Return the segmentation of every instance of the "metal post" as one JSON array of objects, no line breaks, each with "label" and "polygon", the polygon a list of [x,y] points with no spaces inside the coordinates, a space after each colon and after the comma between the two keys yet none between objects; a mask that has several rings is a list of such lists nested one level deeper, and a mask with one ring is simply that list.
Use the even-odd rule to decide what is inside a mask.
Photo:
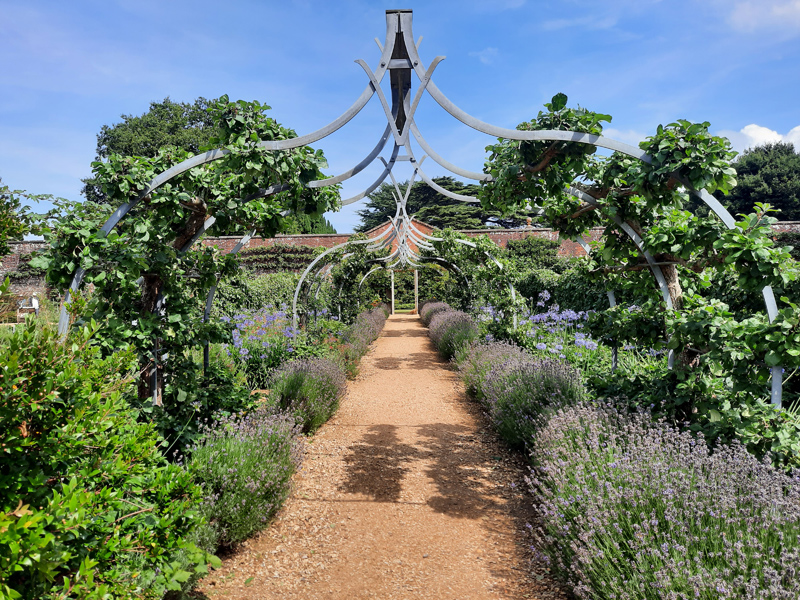
[{"label": "metal post", "polygon": [[395,285],[394,270],[390,271],[391,279],[391,314],[394,315],[395,313]]},{"label": "metal post", "polygon": [[414,286],[415,308],[415,313],[418,314],[419,312],[419,303],[418,280],[418,270],[414,269]]}]

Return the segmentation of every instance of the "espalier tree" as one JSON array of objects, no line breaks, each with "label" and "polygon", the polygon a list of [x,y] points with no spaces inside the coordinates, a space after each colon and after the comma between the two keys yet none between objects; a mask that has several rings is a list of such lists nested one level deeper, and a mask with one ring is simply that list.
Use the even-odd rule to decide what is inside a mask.
[{"label": "espalier tree", "polygon": [[[757,397],[765,396],[771,366],[782,365],[788,369],[800,367],[800,336],[798,307],[783,296],[778,316],[771,324],[764,311],[738,322],[721,301],[700,292],[709,288],[716,273],[732,272],[737,286],[756,293],[769,284],[780,298],[795,275],[787,248],[776,248],[771,240],[770,206],[757,204],[755,213],[741,218],[730,230],[714,215],[699,217],[685,210],[689,202],[688,187],[726,194],[736,185],[735,171],[729,162],[735,155],[726,139],[709,134],[709,123],[694,124],[683,120],[658,128],[655,134],[639,145],[653,159],[650,164],[615,152],[608,157],[596,155],[593,145],[555,141],[518,142],[501,139],[486,149],[491,153],[484,170],[494,178],[483,185],[480,198],[485,207],[514,213],[529,204],[544,211],[547,220],[566,237],[585,234],[590,227],[605,226],[605,240],[591,253],[596,273],[608,278],[609,289],[655,289],[646,261],[620,226],[625,224],[643,239],[644,245],[662,269],[674,310],[666,316],[666,329],[657,336],[678,353],[677,371],[694,378],[726,374],[734,392],[745,391]],[[565,94],[558,94],[534,120],[518,125],[519,130],[569,130],[599,135],[610,116],[568,106]],[[604,337],[651,344],[653,333],[638,335],[642,328],[628,326],[631,312],[622,307],[606,311]],[[663,319],[664,303],[654,291],[652,300],[643,307],[656,322]],[[570,193],[570,188],[579,190],[583,196]]]},{"label": "espalier tree", "polygon": [[105,162],[93,162],[94,180],[109,202],[104,207],[91,203],[58,207],[47,236],[51,246],[47,279],[60,289],[66,289],[79,266],[87,270],[86,281],[94,286],[94,291],[80,313],[85,319],[92,318],[103,324],[103,335],[98,336],[110,351],[127,343],[135,346],[142,357],[139,393],[141,399],[151,396],[155,341],[159,344],[158,375],[163,382],[166,368],[166,395],[183,397],[195,387],[195,365],[189,353],[192,347],[223,339],[223,324],[202,321],[204,300],[219,277],[227,276],[236,268],[234,260],[215,249],[190,244],[209,216],[217,219],[213,227],[220,231],[255,229],[267,238],[282,230],[287,222],[282,213],[320,215],[338,204],[338,188],[308,189],[307,182],[323,178],[321,169],[327,165],[322,152],[306,147],[276,152],[264,149],[259,142],[293,138],[297,134],[264,114],[270,108],[257,102],[231,102],[224,95],[210,107],[219,137],[212,138],[211,146],[227,152],[221,159],[188,170],[146,196],[107,237],[96,232],[109,215],[110,207],[134,200],[154,177],[193,155],[175,147],[161,148],[154,157],[110,155]]}]

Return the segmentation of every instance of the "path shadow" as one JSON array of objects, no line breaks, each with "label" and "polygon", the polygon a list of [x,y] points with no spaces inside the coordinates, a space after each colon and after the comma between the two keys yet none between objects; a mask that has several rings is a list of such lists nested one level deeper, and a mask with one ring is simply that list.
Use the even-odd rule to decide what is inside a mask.
[{"label": "path shadow", "polygon": [[407,368],[418,370],[439,370],[446,367],[447,363],[439,358],[438,354],[428,351],[421,352],[409,353],[405,357]]},{"label": "path shadow", "polygon": [[495,460],[478,451],[481,441],[473,428],[462,425],[434,423],[413,427],[418,438],[416,446],[401,442],[398,437],[398,427],[391,425],[371,426],[360,442],[351,447],[350,452],[344,459],[347,474],[340,490],[347,493],[362,494],[380,502],[395,502],[400,500],[404,477],[415,467],[412,463],[423,460],[427,463],[425,473],[433,482],[437,493],[425,499],[434,511],[459,518],[480,519],[490,510],[497,507],[496,492],[490,473],[496,464]]},{"label": "path shadow", "polygon": [[395,357],[385,357],[383,358],[374,358],[372,362],[373,366],[379,369],[386,370],[394,370],[399,369],[403,361],[401,358]]},{"label": "path shadow", "polygon": [[370,427],[360,442],[351,447],[351,453],[343,459],[347,470],[347,478],[340,487],[342,492],[366,495],[379,502],[393,502],[399,500],[402,488],[402,479],[409,470],[408,464],[419,457],[419,451],[412,446],[400,442],[397,433],[397,427],[393,425],[377,425]]},{"label": "path shadow", "polygon": [[480,519],[486,516],[487,512],[498,507],[495,486],[491,474],[497,461],[478,449],[482,442],[473,427],[436,423],[421,426],[416,429],[429,455],[433,459],[427,468],[426,473],[436,487],[438,494],[427,499],[427,504],[435,511],[459,518]]}]

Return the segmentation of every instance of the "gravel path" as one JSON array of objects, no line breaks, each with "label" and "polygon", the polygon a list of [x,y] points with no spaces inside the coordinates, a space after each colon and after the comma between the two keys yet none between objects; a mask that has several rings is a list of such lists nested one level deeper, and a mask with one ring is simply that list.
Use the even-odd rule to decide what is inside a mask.
[{"label": "gravel path", "polygon": [[360,376],[348,385],[348,392],[337,415],[310,440],[302,470],[296,476],[293,494],[270,527],[223,560],[223,567],[202,581],[200,592],[211,598],[254,599],[417,599],[567,598],[531,553],[525,525],[533,519],[523,479],[526,470],[520,460],[501,446],[465,393],[455,374],[437,356],[417,316],[395,314],[362,362]]}]

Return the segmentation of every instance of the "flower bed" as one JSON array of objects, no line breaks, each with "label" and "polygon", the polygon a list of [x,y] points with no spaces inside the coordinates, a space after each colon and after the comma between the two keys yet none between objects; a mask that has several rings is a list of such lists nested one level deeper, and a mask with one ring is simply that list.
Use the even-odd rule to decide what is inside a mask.
[{"label": "flower bed", "polygon": [[[800,598],[800,472],[789,475],[754,457],[737,443],[710,448],[691,433],[652,419],[651,415],[590,401],[575,368],[553,357],[553,353],[539,347],[540,356],[534,356],[506,341],[463,345],[454,358],[469,393],[481,403],[499,434],[514,447],[525,448],[533,467],[530,486],[541,521],[535,532],[543,559],[568,583],[578,598],[657,599]],[[557,310],[541,321],[545,335],[571,335],[576,342],[587,341],[575,325],[581,318],[553,318],[562,312]]]}]

